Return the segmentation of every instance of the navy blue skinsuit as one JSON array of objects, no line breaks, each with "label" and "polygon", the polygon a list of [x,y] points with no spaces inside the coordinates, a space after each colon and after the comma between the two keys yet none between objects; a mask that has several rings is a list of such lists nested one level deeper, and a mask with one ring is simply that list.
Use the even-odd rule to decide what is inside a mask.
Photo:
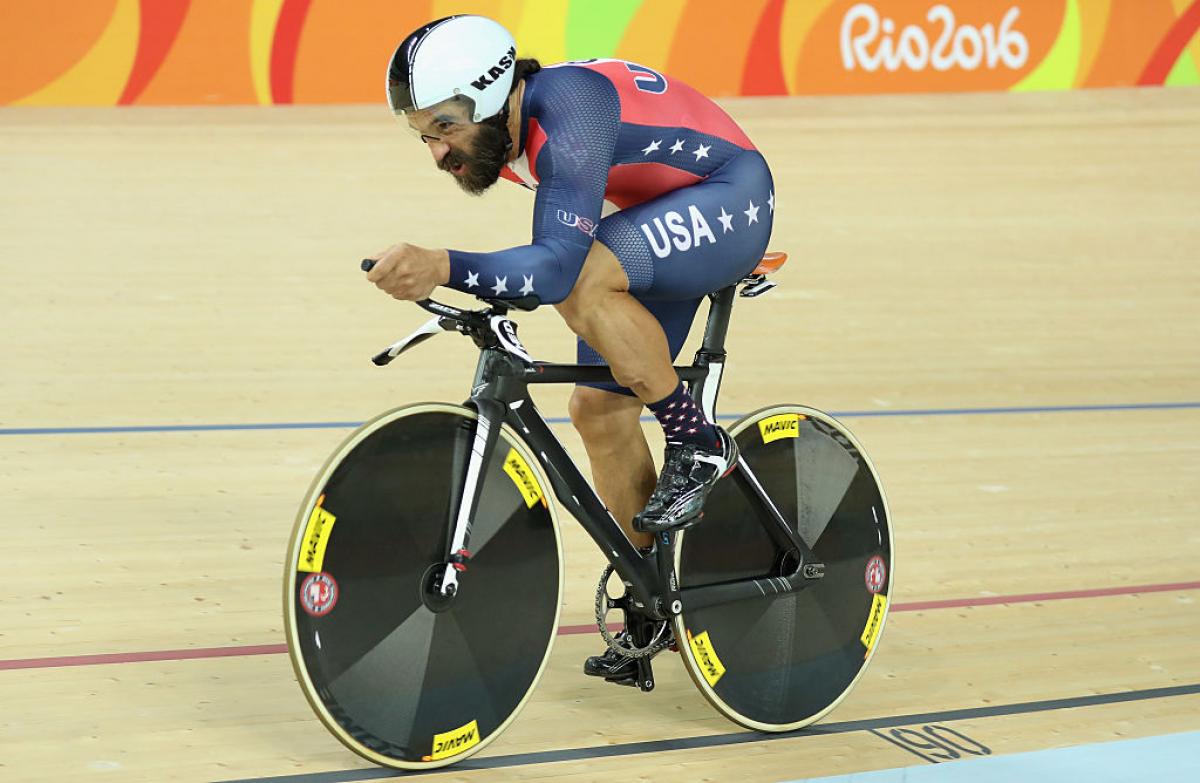
[{"label": "navy blue skinsuit", "polygon": [[[519,157],[503,170],[502,176],[536,191],[532,243],[487,254],[450,250],[452,289],[504,298],[534,294],[549,305],[568,297],[593,241],[600,241],[617,256],[630,282],[630,291],[663,325],[673,359],[680,351],[702,297],[737,281],[758,265],[770,236],[775,205],[772,178],[764,158],[737,125],[715,103],[684,84],[642,66],[614,59],[552,65],[526,78]],[[581,363],[604,364],[604,360],[580,338],[577,357]],[[616,392],[631,393],[613,384],[593,384]]]}]

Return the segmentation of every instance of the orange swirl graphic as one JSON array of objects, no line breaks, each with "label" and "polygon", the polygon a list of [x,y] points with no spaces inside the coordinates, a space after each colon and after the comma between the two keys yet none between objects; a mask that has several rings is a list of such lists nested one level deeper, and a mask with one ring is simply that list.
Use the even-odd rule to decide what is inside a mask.
[{"label": "orange swirl graphic", "polygon": [[740,94],[747,95],[779,95],[788,93],[781,56],[781,28],[784,0],[771,0],[763,11],[749,45],[744,66]]},{"label": "orange swirl graphic", "polygon": [[271,96],[274,103],[285,104],[293,102],[293,82],[297,55],[301,34],[310,5],[310,0],[285,0],[275,28],[270,60],[270,76]]},{"label": "orange swirl graphic", "polygon": [[1189,42],[1200,28],[1200,0],[1196,0],[1175,23],[1154,52],[1138,80],[1138,85],[1160,85],[1164,83],[1176,62],[1183,53]]},{"label": "orange swirl graphic", "polygon": [[117,0],[106,2],[76,3],[69,0],[47,0],[7,9],[0,30],[0,104],[10,103],[29,96],[64,76],[90,52],[111,25],[117,9]]},{"label": "orange swirl graphic", "polygon": [[136,57],[130,74],[117,103],[123,105],[132,104],[146,87],[166,57],[173,44],[186,15],[190,0],[140,0],[140,27]]}]

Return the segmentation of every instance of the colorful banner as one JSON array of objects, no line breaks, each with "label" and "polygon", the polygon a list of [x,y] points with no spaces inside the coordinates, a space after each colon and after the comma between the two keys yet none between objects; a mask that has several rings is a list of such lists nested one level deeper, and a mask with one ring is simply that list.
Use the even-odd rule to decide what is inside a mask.
[{"label": "colorful banner", "polygon": [[520,53],[549,62],[596,57],[626,58],[662,70],[712,96],[1072,89],[1083,87],[1200,84],[1200,0],[740,0],[365,0],[0,0],[0,104],[37,105],[353,103],[382,101],[384,66],[404,34],[428,20],[456,13],[480,13],[497,19],[515,33]]}]

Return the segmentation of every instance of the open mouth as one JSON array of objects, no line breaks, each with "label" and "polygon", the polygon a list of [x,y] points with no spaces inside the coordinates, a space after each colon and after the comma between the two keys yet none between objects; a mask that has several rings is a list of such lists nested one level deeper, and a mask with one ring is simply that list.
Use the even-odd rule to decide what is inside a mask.
[{"label": "open mouth", "polygon": [[460,177],[466,172],[467,168],[465,164],[461,163],[450,168],[451,173],[458,177]]}]

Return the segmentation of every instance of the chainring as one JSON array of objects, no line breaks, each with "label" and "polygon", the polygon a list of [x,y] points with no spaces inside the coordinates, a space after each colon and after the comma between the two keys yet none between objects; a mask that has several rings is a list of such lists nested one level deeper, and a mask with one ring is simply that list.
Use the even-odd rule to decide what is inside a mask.
[{"label": "chainring", "polygon": [[[661,621],[649,643],[641,647],[622,643],[609,629],[605,619],[608,612],[617,609],[622,611],[628,628],[628,619],[631,612],[630,598],[627,591],[621,596],[614,599],[608,595],[607,582],[616,569],[610,564],[604,569],[598,585],[595,603],[596,620],[600,634],[610,649],[618,655],[636,659],[654,655],[670,646],[674,642],[669,621]],[[625,634],[628,639],[633,637],[629,634]]]}]

